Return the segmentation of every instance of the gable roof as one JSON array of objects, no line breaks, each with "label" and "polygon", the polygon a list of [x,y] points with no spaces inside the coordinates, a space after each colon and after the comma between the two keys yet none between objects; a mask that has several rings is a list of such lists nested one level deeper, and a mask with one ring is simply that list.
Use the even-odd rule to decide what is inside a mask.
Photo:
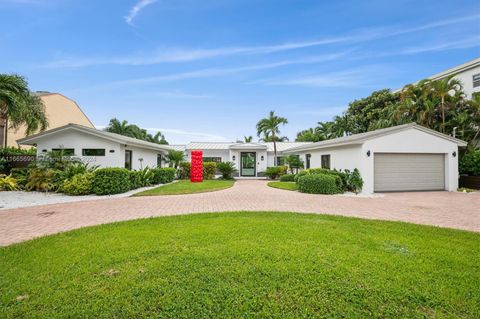
[{"label": "gable roof", "polygon": [[450,136],[425,127],[419,125],[415,123],[410,123],[408,124],[400,125],[358,134],[313,143],[309,145],[292,148],[286,151],[286,153],[292,153],[292,152],[308,150],[347,145],[363,144],[366,141],[375,138],[411,129],[416,129],[424,132],[450,141],[460,146],[466,146],[468,143]]},{"label": "gable roof", "polygon": [[141,140],[138,139],[104,131],[76,124],[71,123],[66,125],[49,130],[36,134],[17,140],[17,144],[30,145],[35,144],[39,140],[53,134],[57,134],[62,132],[71,130],[80,132],[95,136],[101,138],[119,143],[148,149],[164,151],[168,151],[172,149],[170,146],[166,145],[158,144]]}]

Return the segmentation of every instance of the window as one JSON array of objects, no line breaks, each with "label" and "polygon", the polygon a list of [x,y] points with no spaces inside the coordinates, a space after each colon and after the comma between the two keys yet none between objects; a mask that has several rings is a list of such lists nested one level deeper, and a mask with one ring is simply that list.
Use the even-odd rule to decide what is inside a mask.
[{"label": "window", "polygon": [[309,169],[311,164],[310,165],[311,154],[306,154],[306,169]]},{"label": "window", "polygon": [[321,167],[326,169],[330,169],[330,154],[326,155],[321,155]]},{"label": "window", "polygon": [[105,156],[105,149],[82,149],[82,155],[85,156]]},{"label": "window", "polygon": [[161,154],[157,154],[157,167],[162,167],[162,156]]},{"label": "window", "polygon": [[475,74],[477,75],[473,75],[473,85],[474,89],[476,87],[480,87],[480,74]]},{"label": "window", "polygon": [[124,165],[126,169],[131,170],[132,168],[132,151],[130,150],[125,150],[125,165]]},{"label": "window", "polygon": [[283,166],[285,165],[285,161],[284,157],[280,157],[280,156],[276,158],[276,166]]},{"label": "window", "polygon": [[220,157],[203,157],[203,162],[214,162],[218,163],[222,162],[222,158]]},{"label": "window", "polygon": [[61,153],[65,156],[74,156],[75,150],[72,148],[52,148],[53,153],[54,152],[58,152]]}]

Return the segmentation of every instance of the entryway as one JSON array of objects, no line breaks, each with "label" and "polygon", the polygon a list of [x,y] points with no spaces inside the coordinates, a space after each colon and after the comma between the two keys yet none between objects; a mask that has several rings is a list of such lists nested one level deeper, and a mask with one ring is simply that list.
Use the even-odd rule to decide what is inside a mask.
[{"label": "entryway", "polygon": [[256,175],[256,152],[241,152],[241,159],[240,176],[245,177],[255,177]]}]

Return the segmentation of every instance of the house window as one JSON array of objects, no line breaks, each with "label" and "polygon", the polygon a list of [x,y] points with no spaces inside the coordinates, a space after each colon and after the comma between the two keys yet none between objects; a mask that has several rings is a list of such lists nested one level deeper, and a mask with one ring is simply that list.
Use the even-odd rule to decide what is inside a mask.
[{"label": "house window", "polygon": [[276,166],[283,166],[285,165],[285,161],[284,157],[277,157],[276,160]]},{"label": "house window", "polygon": [[330,169],[330,156],[331,158],[330,154],[326,155],[321,155],[321,167],[326,169]]},{"label": "house window", "polygon": [[63,156],[74,156],[75,150],[72,148],[52,148],[52,151],[55,152],[62,153]]},{"label": "house window", "polygon": [[222,162],[222,158],[220,157],[203,157],[203,162],[213,162],[218,163]]},{"label": "house window", "polygon": [[311,164],[310,165],[311,154],[306,154],[306,169],[309,169]]},{"label": "house window", "polygon": [[82,149],[82,155],[85,156],[105,156],[105,149]]},{"label": "house window", "polygon": [[480,74],[475,74],[477,75],[473,75],[473,85],[474,89],[476,87],[480,87]]},{"label": "house window", "polygon": [[162,156],[161,154],[157,154],[157,167],[162,167]]}]

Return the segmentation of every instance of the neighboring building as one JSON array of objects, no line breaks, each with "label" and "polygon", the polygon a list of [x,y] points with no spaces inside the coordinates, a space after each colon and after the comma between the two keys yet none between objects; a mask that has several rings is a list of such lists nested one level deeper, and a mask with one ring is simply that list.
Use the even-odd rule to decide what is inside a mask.
[{"label": "neighboring building", "polygon": [[[48,129],[52,129],[63,126],[70,123],[73,123],[92,128],[94,128],[94,126],[76,102],[65,96],[59,93],[41,92],[36,92],[35,95],[39,96],[44,103],[46,115],[49,123]],[[4,123],[0,123],[0,147],[8,146],[17,147],[19,146],[16,141],[26,136],[24,127],[21,127],[16,130],[8,128],[5,141],[5,127]]]},{"label": "neighboring building", "polygon": [[145,141],[76,124],[70,124],[23,138],[17,141],[21,145],[37,146],[37,155],[51,151],[63,149],[65,153],[79,158],[84,162],[94,166],[105,167],[124,167],[130,169],[141,169],[147,167],[155,167],[162,166],[163,158],[172,148],[167,145],[163,145]]},{"label": "neighboring building", "polygon": [[[229,161],[234,163],[238,171],[237,175],[241,177],[263,177],[266,167],[275,166],[274,159],[274,150],[272,142],[262,143],[230,143],[222,142],[218,143],[214,142],[192,142],[185,146],[179,145],[172,146],[178,150],[185,150],[187,156],[187,160],[190,161],[192,150],[199,150],[203,151],[203,161],[225,162]],[[282,166],[283,160],[284,152],[290,148],[312,144],[309,142],[277,142],[277,164]]]},{"label": "neighboring building", "polygon": [[[452,75],[455,75],[455,78],[461,81],[463,85],[463,89],[468,99],[472,98],[473,94],[480,92],[480,58],[478,58],[465,63],[446,70],[428,77],[428,79],[433,80],[439,80]],[[397,90],[396,92],[401,91]]]},{"label": "neighboring building", "polygon": [[305,162],[308,157],[312,167],[319,167],[331,169],[358,169],[364,182],[362,193],[369,194],[374,192],[443,190],[456,191],[458,187],[458,147],[465,147],[467,143],[449,136],[413,123],[344,137],[338,138],[289,149],[285,154],[298,154]]}]

